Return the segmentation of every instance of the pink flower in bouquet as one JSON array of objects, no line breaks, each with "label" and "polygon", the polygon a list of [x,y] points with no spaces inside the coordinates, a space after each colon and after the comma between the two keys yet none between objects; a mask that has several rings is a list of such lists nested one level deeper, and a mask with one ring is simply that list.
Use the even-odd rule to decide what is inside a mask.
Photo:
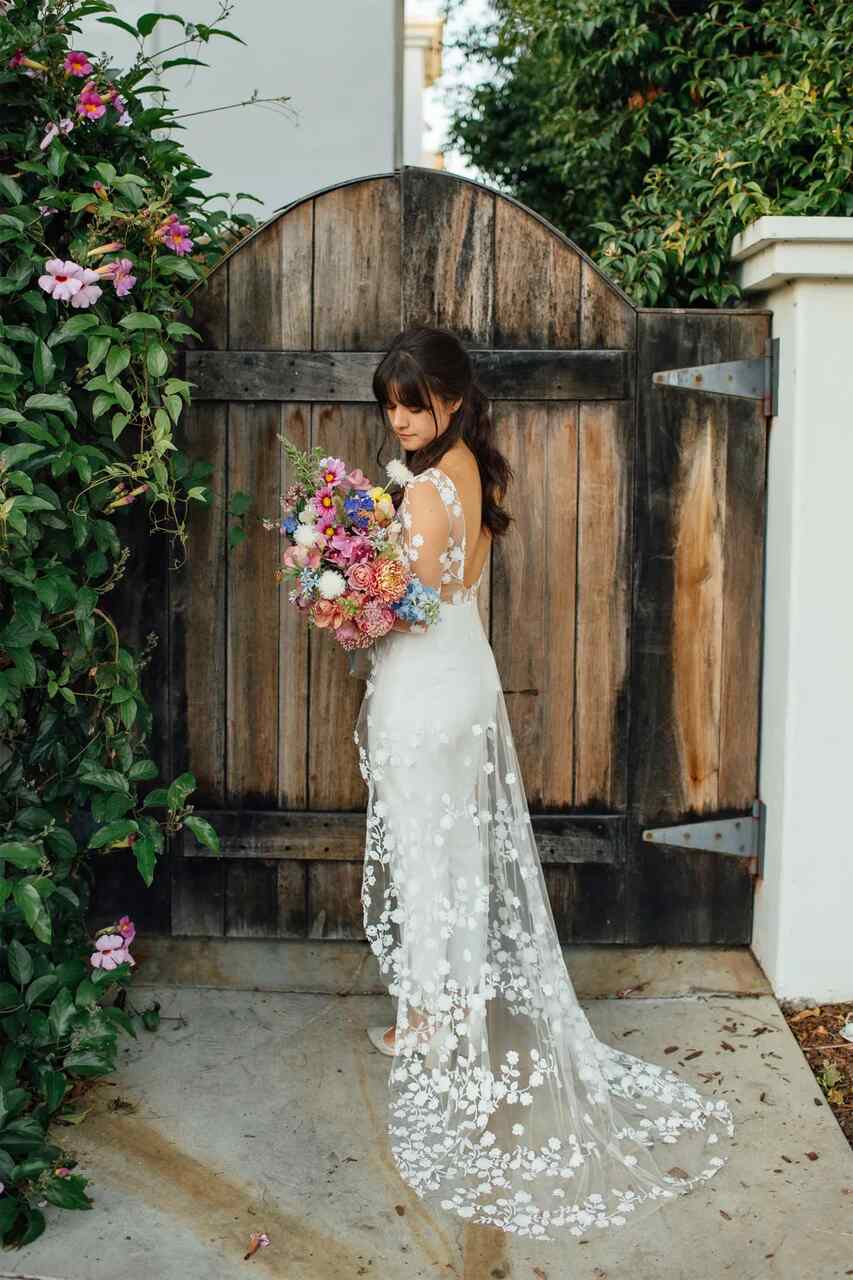
[{"label": "pink flower in bouquet", "polygon": [[390,606],[377,599],[373,599],[366,602],[357,619],[357,625],[363,633],[375,639],[387,633],[393,626],[396,617]]},{"label": "pink flower in bouquet", "polygon": [[336,511],[335,496],[335,485],[326,484],[318,488],[310,502],[310,505],[319,517],[320,516],[331,514],[335,515]]},{"label": "pink flower in bouquet", "polygon": [[322,561],[322,550],[317,547],[308,547],[301,544],[294,544],[286,549],[282,557],[283,564],[289,568],[317,568]]},{"label": "pink flower in bouquet", "polygon": [[132,966],[136,963],[127,949],[125,939],[119,934],[104,934],[95,941],[95,950],[90,957],[90,962],[93,967],[108,970],[114,969],[123,962],[129,962]]},{"label": "pink flower in bouquet", "polygon": [[369,489],[373,487],[373,483],[371,479],[364,474],[359,468],[354,468],[348,473],[349,479],[355,489]]},{"label": "pink flower in bouquet", "polygon": [[392,603],[400,599],[405,593],[409,577],[409,571],[401,561],[389,558],[376,560],[373,565],[374,573],[374,592],[383,601]]},{"label": "pink flower in bouquet", "polygon": [[135,927],[129,916],[125,915],[119,919],[117,927],[117,932],[121,934],[124,939],[125,945],[128,948],[136,935]]},{"label": "pink flower in bouquet", "polygon": [[352,564],[347,573],[347,579],[350,586],[357,590],[367,592],[371,591],[373,580],[373,568],[371,563],[363,561]]},{"label": "pink flower in bouquet", "polygon": [[335,633],[335,638],[346,651],[368,648],[372,642],[369,636],[360,630],[352,619],[348,619],[346,622],[342,623]]},{"label": "pink flower in bouquet", "polygon": [[91,74],[93,70],[93,66],[84,52],[78,51],[70,51],[64,59],[63,68],[67,75],[83,78]]},{"label": "pink flower in bouquet", "polygon": [[322,484],[330,489],[335,487],[346,478],[346,466],[340,459],[330,456],[320,460],[320,476]]},{"label": "pink flower in bouquet", "polygon": [[327,542],[332,538],[338,529],[337,516],[335,512],[320,514],[315,524],[315,529],[322,533]]},{"label": "pink flower in bouquet", "polygon": [[331,627],[337,629],[347,619],[338,600],[320,599],[312,606],[311,616],[316,626],[323,628]]},{"label": "pink flower in bouquet", "polygon": [[373,547],[368,538],[362,534],[354,534],[342,529],[337,529],[328,543],[329,548],[339,553],[337,558],[340,563],[349,564],[363,561],[371,557],[373,553]]}]

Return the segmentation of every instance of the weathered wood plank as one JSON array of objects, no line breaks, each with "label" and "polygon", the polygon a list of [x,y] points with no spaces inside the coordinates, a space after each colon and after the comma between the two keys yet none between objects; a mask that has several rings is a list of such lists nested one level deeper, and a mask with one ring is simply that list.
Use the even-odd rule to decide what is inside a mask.
[{"label": "weathered wood plank", "polygon": [[[308,808],[321,810],[362,808],[365,802],[365,786],[358,767],[358,754],[351,733],[365,690],[364,681],[349,675],[347,656],[332,636],[313,628],[310,635],[309,733],[308,756]],[[356,405],[321,405],[314,405],[312,416],[312,444],[321,446],[326,453],[346,458],[349,465],[377,477],[379,484],[386,478],[378,473],[376,457],[384,438],[385,428],[377,409],[369,409]]]},{"label": "weathered wood plank", "polygon": [[625,889],[624,868],[622,864],[583,864],[568,866],[543,863],[543,874],[560,943],[620,943],[624,941],[625,923]]},{"label": "weathered wood plank", "polygon": [[[179,832],[183,857],[192,860],[280,859],[296,862],[338,863],[363,859],[366,833],[366,820],[364,812],[286,812],[269,809],[247,810],[197,810],[197,815],[210,822],[219,835],[221,852],[217,854],[197,842],[194,836],[186,831]],[[531,813],[532,830],[543,862],[563,865],[593,863],[616,864],[625,862],[627,847],[624,815],[549,813]]]},{"label": "weathered wood plank", "polygon": [[[754,561],[755,546],[726,543],[727,498],[725,484],[725,453],[742,447],[736,432],[726,430],[728,407],[724,396],[652,386],[653,371],[738,358],[740,352],[732,347],[731,314],[701,315],[648,313],[639,316],[637,494],[631,724],[629,755],[635,830],[629,862],[627,940],[634,942],[748,942],[752,897],[746,863],[712,852],[670,849],[642,841],[642,828],[689,821],[720,811],[722,609],[727,553]],[[729,636],[734,661],[739,637]]]},{"label": "weathered wood plank", "polygon": [[498,200],[495,209],[495,308],[493,345],[496,349],[521,348],[575,349],[580,345],[579,305],[580,301],[581,259],[579,254],[557,237],[531,213],[510,202]]},{"label": "weathered wood plank", "polygon": [[[228,803],[276,805],[278,796],[279,612],[279,589],[273,576],[279,557],[279,536],[253,524],[245,541],[228,552],[226,790]],[[258,514],[275,515],[278,511],[281,458],[277,434],[281,429],[281,413],[279,405],[231,405],[228,432],[228,494],[247,493],[253,497]]]},{"label": "weathered wood plank", "polygon": [[[278,587],[271,583],[271,590],[278,590],[278,623],[281,642],[278,651],[278,808],[303,809],[308,808],[307,765],[309,730],[309,631],[304,618],[287,599],[290,583],[284,579]],[[300,405],[282,405],[282,433],[300,449],[310,448],[310,409]],[[283,444],[280,443],[280,493],[284,494],[293,479]],[[278,566],[281,562],[282,540],[275,532],[254,535],[268,538],[272,545],[271,553]],[[269,515],[279,516],[278,509],[273,509]]]},{"label": "weathered wood plank", "polygon": [[279,937],[279,906],[278,865],[272,860],[258,861],[230,861],[225,864],[225,937]]},{"label": "weathered wood plank", "polygon": [[[519,522],[495,550],[495,619],[513,618],[513,628],[501,627],[492,638],[530,807],[625,805],[625,744],[627,707],[616,686],[603,696],[595,656],[609,642],[617,656],[613,665],[625,676],[625,636],[603,639],[596,629],[602,598],[618,597],[607,618],[619,616],[619,595],[625,629],[629,586],[607,577],[607,534],[591,493],[597,478],[591,465],[587,501],[587,539],[602,542],[590,555],[586,639],[587,665],[580,668],[585,680],[584,729],[576,721],[577,681],[575,647],[577,596],[576,524],[578,516],[578,409],[543,405],[537,412],[517,405],[511,416],[512,430],[500,434],[500,443],[516,473],[510,510]],[[610,518],[616,529],[610,536],[622,572],[631,570],[624,530],[630,529],[630,490],[625,491],[625,453],[630,454],[630,433],[623,424],[621,443],[612,445],[621,456],[622,509]],[[597,804],[603,756],[621,759],[621,787],[610,780]],[[623,406],[613,421],[624,423],[629,416]],[[578,752],[585,762],[577,773]]]},{"label": "weathered wood plank", "polygon": [[364,939],[363,912],[360,897],[363,875],[363,861],[332,863],[311,863],[307,865],[308,885],[308,936],[313,939],[332,939],[339,940]]},{"label": "weathered wood plank", "polygon": [[388,346],[401,327],[400,187],[396,176],[348,184],[315,198],[315,251],[313,293],[313,345],[314,350],[369,351]]},{"label": "weathered wood plank", "polygon": [[633,493],[634,408],[632,401],[580,406],[578,521],[577,680],[575,720],[576,734],[574,805],[622,809],[627,803],[627,748],[629,692]]},{"label": "weathered wood plank", "polygon": [[288,281],[286,289],[283,273],[283,249],[285,218],[280,218],[266,226],[260,233],[249,238],[238,253],[228,259],[227,266],[229,275],[228,346],[231,351],[256,350],[281,350],[284,336],[282,300],[288,289],[305,289],[304,281]]},{"label": "weathered wood plank", "polygon": [[[193,401],[183,413],[178,432],[183,450],[194,463],[207,463],[211,470],[206,482],[212,490],[211,506],[191,503],[188,511],[186,560],[170,574],[170,628],[169,723],[172,740],[172,777],[190,770],[198,782],[191,801],[197,805],[222,806],[225,795],[225,494],[227,490],[227,437],[228,407],[224,404],[200,404]],[[203,874],[180,858],[180,842],[172,840],[172,932],[177,935],[222,935],[224,928],[224,865],[212,863]],[[228,270],[223,266],[213,272],[204,286],[193,293],[192,324],[207,349],[222,349],[228,341]]]},{"label": "weathered wood plank", "polygon": [[636,345],[636,312],[628,300],[598,271],[588,262],[584,261],[581,269],[580,346],[589,349],[625,348],[634,349]]},{"label": "weathered wood plank", "polygon": [[[196,400],[375,403],[370,380],[384,352],[316,351],[312,352],[247,350],[243,351],[187,351],[184,366],[186,377],[196,385],[193,394]],[[631,397],[633,382],[633,353],[628,350],[591,351],[533,350],[469,351],[480,384],[490,400],[619,400]]]},{"label": "weathered wood plank", "polygon": [[277,936],[285,938],[307,937],[307,892],[308,866],[303,862],[285,860],[277,862]]},{"label": "weathered wood plank", "polygon": [[[722,662],[720,724],[720,769],[718,779],[718,804],[747,810],[758,793],[758,748],[760,712],[761,628],[763,602],[763,558],[766,497],[765,484],[767,443],[767,423],[760,404],[729,397],[726,402],[728,441],[725,464],[725,504]],[[763,355],[765,341],[770,335],[770,317],[731,314],[731,359],[744,359]]]},{"label": "weathered wood plank", "polygon": [[463,342],[477,347],[493,345],[494,308],[494,278],[493,245],[495,195],[440,172],[405,169],[401,171],[402,227],[402,303],[401,328],[413,324],[428,324],[451,328]]}]

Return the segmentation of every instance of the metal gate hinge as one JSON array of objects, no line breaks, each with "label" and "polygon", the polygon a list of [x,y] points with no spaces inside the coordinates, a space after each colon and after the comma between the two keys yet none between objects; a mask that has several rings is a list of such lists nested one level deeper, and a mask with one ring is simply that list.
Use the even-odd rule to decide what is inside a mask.
[{"label": "metal gate hinge", "polygon": [[653,385],[735,396],[761,401],[765,416],[772,417],[778,415],[779,338],[765,340],[765,353],[763,357],[655,372],[652,376]]},{"label": "metal gate hinge", "polygon": [[721,853],[730,856],[746,857],[751,860],[750,873],[763,878],[766,819],[766,805],[759,799],[754,799],[751,813],[740,817],[711,820],[643,830],[642,834],[645,841],[669,846]]}]

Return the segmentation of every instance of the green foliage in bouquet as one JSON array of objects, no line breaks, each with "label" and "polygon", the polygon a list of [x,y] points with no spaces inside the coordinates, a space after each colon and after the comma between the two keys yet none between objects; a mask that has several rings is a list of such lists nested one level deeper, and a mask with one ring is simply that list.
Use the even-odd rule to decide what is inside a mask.
[{"label": "green foliage in bouquet", "polygon": [[728,260],[733,237],[757,217],[765,215],[852,215],[853,122],[850,67],[853,50],[853,6],[832,0],[699,0],[669,4],[654,0],[494,0],[495,21],[473,29],[459,42],[469,58],[486,63],[493,72],[460,99],[449,132],[450,142],[511,193],[548,218],[584,249],[640,306],[731,305],[741,296]]},{"label": "green foliage in bouquet", "polygon": [[[159,65],[144,40],[161,20],[183,29],[182,41],[205,42],[229,32],[185,23],[175,15],[144,14],[133,29],[107,2],[0,0],[0,1045],[0,1240],[21,1247],[44,1231],[44,1203],[79,1209],[92,1204],[70,1158],[47,1134],[52,1123],[75,1120],[70,1096],[84,1082],[114,1069],[118,1031],[135,1032],[121,1005],[101,1006],[106,985],[128,983],[129,964],[104,972],[90,967],[86,918],[97,861],[112,849],[131,848],[144,885],[151,885],[165,836],[187,825],[204,845],[218,851],[217,835],[187,803],[196,780],[188,773],[160,787],[148,747],[153,718],[140,684],[156,635],[137,653],[125,646],[105,598],[124,574],[129,553],[120,534],[130,506],[144,504],[151,524],[183,542],[189,502],[209,502],[209,465],[187,459],[175,436],[191,387],[170,372],[176,347],[191,333],[186,294],[253,219],[214,209],[196,183],[205,176],[173,138],[174,111],[160,101],[161,88],[147,81]],[[111,22],[135,34],[140,46],[134,66],[122,72],[81,51],[76,39],[82,18]]]}]

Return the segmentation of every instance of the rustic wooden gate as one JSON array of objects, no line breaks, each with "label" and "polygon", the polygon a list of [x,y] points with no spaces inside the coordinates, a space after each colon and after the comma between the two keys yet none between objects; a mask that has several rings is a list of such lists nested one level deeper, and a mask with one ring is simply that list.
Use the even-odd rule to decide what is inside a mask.
[{"label": "rustic wooden gate", "polygon": [[351,732],[364,684],[348,676],[345,657],[325,635],[310,636],[273,581],[279,538],[253,523],[246,543],[228,552],[228,500],[240,491],[254,498],[253,516],[274,514],[288,478],[278,431],[305,446],[315,443],[378,476],[383,424],[369,389],[372,370],[398,329],[416,321],[450,326],[469,347],[493,411],[498,440],[517,476],[507,503],[517,523],[495,547],[481,590],[480,609],[500,671],[555,916],[564,942],[743,943],[750,941],[754,861],[718,852],[650,843],[643,831],[702,818],[749,817],[756,794],[766,421],[756,402],[655,386],[655,371],[761,355],[770,328],[767,312],[638,311],[568,239],[528,208],[488,188],[439,171],[407,167],[321,191],[291,205],[232,253],[212,274],[195,315],[204,343],[187,354],[187,376],[197,385],[185,428],[186,452],[211,463],[214,504],[193,510],[189,561],[168,579],[168,702],[161,741],[164,770],[197,776],[196,806],[221,833],[223,857],[210,856],[188,832],[171,851],[170,931],[175,935],[359,939],[365,793]]}]

